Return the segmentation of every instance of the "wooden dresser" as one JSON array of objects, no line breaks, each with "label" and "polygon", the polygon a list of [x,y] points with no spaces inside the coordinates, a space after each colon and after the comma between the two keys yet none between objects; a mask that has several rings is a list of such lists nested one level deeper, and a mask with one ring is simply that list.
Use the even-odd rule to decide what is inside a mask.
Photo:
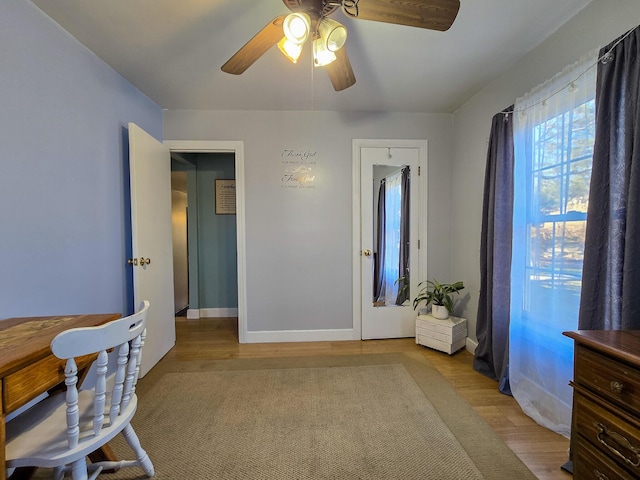
[{"label": "wooden dresser", "polygon": [[572,423],[571,449],[573,464],[574,479],[615,480],[640,479],[640,331],[608,331],[594,330],[563,333],[575,341],[574,379],[571,384],[574,389]]}]

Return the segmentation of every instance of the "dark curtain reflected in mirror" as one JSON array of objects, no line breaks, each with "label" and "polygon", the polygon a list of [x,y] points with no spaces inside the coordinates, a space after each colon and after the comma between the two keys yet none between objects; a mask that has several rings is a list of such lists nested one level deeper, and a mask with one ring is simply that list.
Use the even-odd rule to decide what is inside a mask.
[{"label": "dark curtain reflected in mirror", "polygon": [[374,193],[377,197],[373,203],[375,207],[374,216],[375,241],[374,250],[374,283],[373,302],[375,306],[391,306],[402,305],[410,299],[409,277],[409,256],[410,180],[410,170],[409,166],[374,165]]}]

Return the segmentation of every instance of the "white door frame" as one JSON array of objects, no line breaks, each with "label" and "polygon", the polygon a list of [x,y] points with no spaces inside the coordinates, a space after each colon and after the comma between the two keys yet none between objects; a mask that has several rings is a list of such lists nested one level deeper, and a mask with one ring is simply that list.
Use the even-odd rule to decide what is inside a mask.
[{"label": "white door frame", "polygon": [[418,267],[417,278],[427,278],[427,181],[427,140],[391,139],[352,139],[352,231],[353,245],[352,249],[353,313],[353,339],[358,340],[362,338],[362,309],[361,298],[362,294],[361,267],[362,258],[361,243],[362,239],[361,224],[361,202],[360,198],[361,192],[361,149],[369,147],[376,148],[416,148],[419,152],[419,163],[421,172],[416,183],[411,184],[419,186],[419,203],[418,207],[419,231]]},{"label": "white door frame", "polygon": [[238,290],[238,329],[239,343],[246,343],[247,327],[246,311],[247,313],[246,262],[245,217],[244,145],[243,141],[201,141],[179,140],[166,140],[162,143],[169,147],[169,151],[195,153],[216,153],[221,152],[226,153],[230,152],[235,154],[236,205],[237,264]]}]

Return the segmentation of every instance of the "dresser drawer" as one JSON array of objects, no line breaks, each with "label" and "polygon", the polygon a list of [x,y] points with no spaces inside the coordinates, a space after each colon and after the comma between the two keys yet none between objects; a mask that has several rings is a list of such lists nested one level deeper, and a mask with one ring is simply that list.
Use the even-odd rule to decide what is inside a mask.
[{"label": "dresser drawer", "polygon": [[576,350],[575,373],[575,382],[580,385],[595,392],[622,407],[640,413],[640,370],[622,363],[617,362],[608,357],[581,346],[577,346]]},{"label": "dresser drawer", "polygon": [[436,339],[429,336],[420,335],[416,335],[416,343],[431,348],[450,354],[454,353],[463,348],[466,344],[466,336],[460,339],[453,342],[449,341],[441,341]]},{"label": "dresser drawer", "polygon": [[441,332],[427,328],[421,327],[418,325],[416,325],[416,335],[420,335],[428,337],[444,342],[454,343],[462,339],[466,339],[467,333],[466,329],[460,330],[453,332],[450,330],[446,332]]},{"label": "dresser drawer", "polygon": [[616,415],[611,411],[588,399],[578,391],[574,391],[574,409],[575,427],[578,437],[582,437],[591,444],[593,448],[609,458],[617,464],[624,467],[633,473],[635,478],[640,478],[640,429],[637,423],[633,423]]},{"label": "dresser drawer", "polygon": [[596,449],[582,438],[578,436],[575,454],[573,475],[575,479],[586,480],[629,480],[631,474],[613,462],[607,456],[603,455]]}]

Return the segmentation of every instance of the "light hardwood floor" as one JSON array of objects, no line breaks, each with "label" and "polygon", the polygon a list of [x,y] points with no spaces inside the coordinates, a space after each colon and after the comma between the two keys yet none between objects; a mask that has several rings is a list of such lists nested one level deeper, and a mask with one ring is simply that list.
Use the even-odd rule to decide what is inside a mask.
[{"label": "light hardwood floor", "polygon": [[393,352],[420,352],[454,387],[519,457],[540,480],[571,480],[571,475],[561,470],[560,466],[567,460],[569,440],[540,426],[523,413],[514,399],[499,393],[495,382],[474,371],[472,367],[473,356],[464,350],[450,356],[446,354],[417,345],[413,339],[294,343],[238,344],[236,319],[216,319],[188,320],[180,316],[176,320],[177,344],[162,361],[198,359],[259,358],[321,355],[350,355]]}]

